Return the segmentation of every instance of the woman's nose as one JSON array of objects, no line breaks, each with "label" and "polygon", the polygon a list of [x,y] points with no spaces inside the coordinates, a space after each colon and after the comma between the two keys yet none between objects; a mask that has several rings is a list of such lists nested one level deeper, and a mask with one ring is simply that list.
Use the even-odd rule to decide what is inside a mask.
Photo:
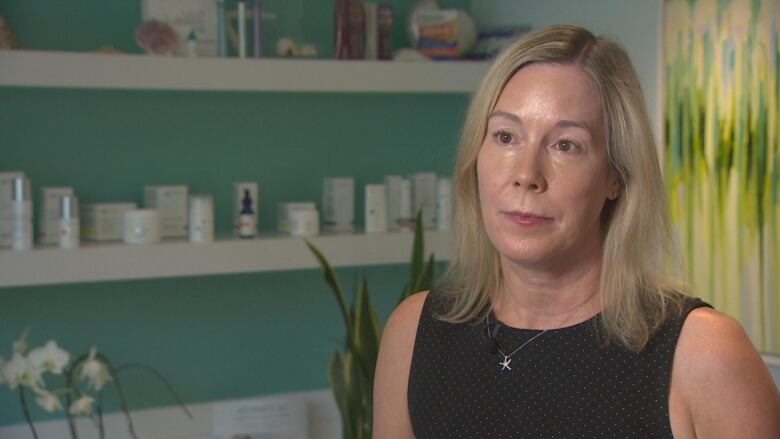
[{"label": "woman's nose", "polygon": [[544,192],[547,188],[546,173],[545,152],[542,146],[534,145],[528,145],[516,153],[513,174],[513,184],[515,188],[538,192]]}]

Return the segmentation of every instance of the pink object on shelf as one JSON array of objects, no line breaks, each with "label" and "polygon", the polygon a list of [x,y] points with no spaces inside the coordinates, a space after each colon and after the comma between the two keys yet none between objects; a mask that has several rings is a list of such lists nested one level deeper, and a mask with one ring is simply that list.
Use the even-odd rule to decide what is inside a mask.
[{"label": "pink object on shelf", "polygon": [[139,25],[135,32],[135,39],[138,45],[144,49],[147,53],[159,55],[172,55],[175,53],[178,43],[177,35],[174,29],[167,23],[155,20],[149,20]]}]

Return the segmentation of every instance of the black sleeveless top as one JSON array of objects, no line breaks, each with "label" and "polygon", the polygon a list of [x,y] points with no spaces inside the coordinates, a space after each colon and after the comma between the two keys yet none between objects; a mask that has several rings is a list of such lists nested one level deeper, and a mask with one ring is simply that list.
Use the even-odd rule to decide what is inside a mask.
[{"label": "black sleeveless top", "polygon": [[[707,304],[698,299],[688,299],[682,314],[671,318],[662,325],[645,348],[637,353],[612,343],[603,348],[595,331],[597,316],[573,326],[547,331],[511,356],[510,369],[501,366],[504,357],[486,344],[486,324],[450,324],[433,317],[444,310],[444,298],[432,293],[426,298],[416,335],[408,386],[409,413],[415,436],[420,439],[451,438],[603,438],[653,438],[672,437],[668,410],[668,393],[673,354],[683,322],[690,310]],[[500,349],[507,354],[542,331],[518,329],[500,325],[501,329],[495,339]]]}]

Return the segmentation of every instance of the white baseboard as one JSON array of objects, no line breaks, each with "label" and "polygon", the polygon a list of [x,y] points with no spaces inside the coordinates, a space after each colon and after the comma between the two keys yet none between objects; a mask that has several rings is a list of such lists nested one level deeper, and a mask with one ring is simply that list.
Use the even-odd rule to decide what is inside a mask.
[{"label": "white baseboard", "polygon": [[[212,406],[220,401],[206,403],[187,405],[194,418],[189,420],[180,407],[170,406],[152,409],[133,411],[131,413],[139,439],[212,439]],[[298,392],[274,395],[264,395],[258,399],[267,400],[304,400],[307,406],[309,423],[309,439],[341,439],[341,419],[330,389]],[[41,439],[71,439],[66,419],[35,423],[36,429]],[[104,416],[107,438],[116,439],[130,439],[125,418],[120,412]],[[0,439],[32,439],[33,435],[27,424],[19,424],[0,428]],[[99,439],[98,432],[92,420],[82,417],[77,422],[80,439]]]}]

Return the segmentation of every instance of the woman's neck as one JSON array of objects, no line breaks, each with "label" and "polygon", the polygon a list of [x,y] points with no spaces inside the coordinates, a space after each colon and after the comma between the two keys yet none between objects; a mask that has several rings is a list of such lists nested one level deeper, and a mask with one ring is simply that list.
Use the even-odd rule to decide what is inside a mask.
[{"label": "woman's neck", "polygon": [[598,291],[601,268],[601,258],[595,258],[578,265],[577,269],[561,273],[526,268],[501,257],[502,283],[493,301],[493,310],[497,319],[512,327],[535,329],[552,329],[572,325],[588,319],[600,311],[601,307]]}]

